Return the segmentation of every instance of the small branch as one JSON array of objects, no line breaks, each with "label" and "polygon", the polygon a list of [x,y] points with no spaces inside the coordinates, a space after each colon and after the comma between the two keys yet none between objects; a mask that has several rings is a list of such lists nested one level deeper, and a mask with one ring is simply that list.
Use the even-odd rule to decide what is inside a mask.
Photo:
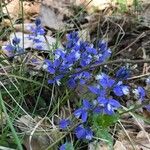
[{"label": "small branch", "polygon": [[133,45],[140,39],[144,37],[145,37],[145,32],[142,33],[131,43],[125,48],[121,50],[116,54],[114,55],[116,56],[121,53],[128,49]]},{"label": "small branch", "polygon": [[126,63],[137,64],[150,63],[150,59],[141,59],[137,60],[123,59],[117,59],[119,60],[115,60],[101,63],[87,66],[82,69],[78,71],[74,71],[68,74],[70,74],[71,75],[77,73],[82,73],[80,72],[95,68],[102,66],[113,64],[118,63],[116,64],[120,63],[118,64],[122,63]]}]

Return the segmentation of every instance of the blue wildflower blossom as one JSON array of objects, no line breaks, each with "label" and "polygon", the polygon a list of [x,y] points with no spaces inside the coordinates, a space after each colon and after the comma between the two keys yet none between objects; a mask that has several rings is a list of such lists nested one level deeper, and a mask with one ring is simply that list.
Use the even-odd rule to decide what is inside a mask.
[{"label": "blue wildflower blossom", "polygon": [[107,94],[106,93],[105,89],[100,89],[100,87],[96,86],[98,87],[94,86],[88,86],[88,87],[91,93],[92,92],[94,94],[98,95],[97,96],[103,97]]},{"label": "blue wildflower blossom", "polygon": [[138,88],[133,90],[134,95],[135,93],[135,98],[136,98],[142,101],[144,100],[146,94],[144,88],[143,89],[140,85]]},{"label": "blue wildflower blossom", "polygon": [[77,138],[80,139],[92,140],[93,136],[93,134],[92,130],[88,127],[84,128],[83,125],[79,125],[79,126],[75,128],[75,133]]},{"label": "blue wildflower blossom", "polygon": [[36,17],[35,24],[37,27],[41,25],[41,21],[38,17],[37,19]]},{"label": "blue wildflower blossom", "polygon": [[93,59],[91,55],[86,53],[87,52],[85,52],[81,54],[81,58],[80,63],[81,67],[84,67],[88,65],[92,62],[92,58]]},{"label": "blue wildflower blossom", "polygon": [[74,148],[72,144],[73,143],[66,142],[66,143],[61,145],[59,148],[59,150],[74,150]]},{"label": "blue wildflower blossom", "polygon": [[130,74],[129,69],[128,69],[124,66],[120,68],[116,73],[116,78],[123,79],[121,80],[129,78]]},{"label": "blue wildflower blossom", "polygon": [[104,52],[108,49],[108,45],[106,41],[102,40],[100,42],[99,40],[98,46],[102,52]]},{"label": "blue wildflower blossom", "polygon": [[10,52],[15,50],[15,47],[13,45],[9,44],[5,46],[4,49]]},{"label": "blue wildflower blossom", "polygon": [[101,92],[100,88],[94,86],[90,86],[88,87],[91,93],[92,92],[94,94],[99,94]]},{"label": "blue wildflower blossom", "polygon": [[114,92],[116,96],[121,96],[130,94],[129,93],[129,87],[122,84],[122,81],[119,81],[115,86],[113,89],[113,93]]},{"label": "blue wildflower blossom", "polygon": [[92,105],[89,101],[84,99],[83,102],[83,106],[80,108],[76,110],[75,111],[74,113],[75,117],[79,119],[81,117],[82,122],[86,122],[88,117],[88,111],[91,110],[92,106]]},{"label": "blue wildflower blossom", "polygon": [[66,150],[66,143],[64,144],[62,144],[59,149],[60,150]]},{"label": "blue wildflower blossom", "polygon": [[99,76],[99,80],[100,84],[104,89],[109,88],[111,88],[115,82],[116,81],[112,79],[107,75],[103,73],[100,75]]},{"label": "blue wildflower blossom", "polygon": [[60,83],[61,79],[65,76],[61,75],[57,75],[59,76],[56,76],[52,79],[50,79],[48,80],[48,84],[52,84],[56,83],[58,86],[61,85],[61,81]]},{"label": "blue wildflower blossom", "polygon": [[33,27],[32,25],[29,29],[32,34],[30,36],[29,34],[29,38],[28,36],[29,40],[33,40],[34,43],[40,43],[43,41],[39,40],[39,36],[46,34],[45,33],[45,31],[41,25],[41,21],[38,17],[35,21],[35,26]]},{"label": "blue wildflower blossom", "polygon": [[72,87],[72,89],[76,87],[77,85],[76,80],[75,82],[74,78],[70,78],[67,82],[67,84],[71,89]]},{"label": "blue wildflower blossom", "polygon": [[98,62],[103,62],[107,60],[111,55],[111,51],[108,47],[108,44],[103,40],[98,43],[99,50],[98,48],[99,53],[98,53],[97,57],[96,57]]},{"label": "blue wildflower blossom", "polygon": [[66,48],[69,49],[73,48],[75,46],[79,39],[78,34],[77,32],[73,32],[69,34],[67,34],[67,39]]},{"label": "blue wildflower blossom", "polygon": [[65,59],[66,53],[63,49],[57,49],[54,51],[55,59]]},{"label": "blue wildflower blossom", "polygon": [[97,50],[95,48],[88,46],[86,47],[86,51],[90,54],[96,55],[97,54]]},{"label": "blue wildflower blossom", "polygon": [[69,33],[71,34],[67,34],[67,39],[68,41],[72,41],[73,39],[74,42],[78,42],[79,39],[78,34],[78,33],[74,31],[74,32]]},{"label": "blue wildflower blossom", "polygon": [[90,79],[91,75],[89,72],[85,71],[83,71],[83,72],[75,74],[74,73],[74,77],[75,75],[74,80],[78,81],[79,79],[79,82],[81,85],[86,83],[86,81]]},{"label": "blue wildflower blossom", "polygon": [[8,51],[9,54],[7,54],[11,57],[14,56],[15,53],[19,53],[23,52],[23,48],[21,48],[18,44],[20,43],[20,39],[16,37],[15,36],[12,40],[12,43],[5,45],[4,48],[7,52]]},{"label": "blue wildflower blossom", "polygon": [[88,113],[84,108],[81,108],[77,109],[74,113],[74,114],[76,118],[80,118],[81,117],[82,122],[86,122],[87,121]]},{"label": "blue wildflower blossom", "polygon": [[61,121],[60,119],[59,127],[62,129],[66,129],[70,124],[71,123],[69,119],[62,119]]},{"label": "blue wildflower blossom", "polygon": [[14,39],[13,37],[12,43],[14,46],[18,45],[20,43],[20,39],[16,37]]},{"label": "blue wildflower blossom", "polygon": [[99,58],[99,62],[103,62],[107,60],[111,55],[111,52],[109,48],[108,50],[107,50],[104,52],[102,54]]},{"label": "blue wildflower blossom", "polygon": [[114,110],[116,110],[120,107],[121,107],[120,103],[116,100],[112,98],[110,98],[98,97],[98,102],[101,107],[102,110],[103,108],[103,112],[109,115],[113,115],[114,114]]},{"label": "blue wildflower blossom", "polygon": [[[51,74],[55,74],[55,68],[52,62],[53,61],[51,61],[47,59],[45,60],[45,64],[44,68],[46,68],[49,73]],[[45,67],[45,66],[46,66],[47,67]]]},{"label": "blue wildflower blossom", "polygon": [[146,110],[150,112],[150,104],[143,107],[147,109]]}]

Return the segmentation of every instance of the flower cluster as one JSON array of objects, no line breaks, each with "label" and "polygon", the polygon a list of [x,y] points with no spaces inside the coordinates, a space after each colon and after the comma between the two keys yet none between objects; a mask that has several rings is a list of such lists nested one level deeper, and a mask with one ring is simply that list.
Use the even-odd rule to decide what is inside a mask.
[{"label": "flower cluster", "polygon": [[[104,73],[102,73],[96,76],[95,78],[97,81],[96,85],[94,86],[88,86],[89,91],[95,95],[95,99],[93,100],[91,100],[83,99],[81,107],[75,110],[74,113],[73,112],[75,118],[80,119],[81,119],[81,123],[75,128],[74,132],[77,138],[81,140],[92,140],[92,139],[94,135],[94,131],[92,131],[92,128],[88,126],[91,123],[87,119],[95,114],[102,114],[113,115],[117,109],[121,107],[121,104],[118,102],[120,101],[115,98],[129,94],[130,90],[129,86],[122,84],[124,83],[120,80],[128,79],[126,78],[129,77],[129,73],[130,73],[127,68],[125,71],[125,67],[121,67],[116,73],[115,77],[113,78]],[[140,87],[138,87],[132,91],[135,95],[135,99],[136,98],[140,100],[144,100],[145,96],[145,92],[144,88]],[[68,120],[66,120],[66,127],[70,126],[69,125]],[[112,91],[114,93],[111,95]],[[148,109],[149,107],[147,106],[146,108]],[[112,96],[115,95],[114,97]]]},{"label": "flower cluster", "polygon": [[[73,114],[70,118],[74,119],[64,119],[60,120],[59,127],[62,130],[66,130],[70,128],[73,124],[72,120],[76,120],[79,121],[77,126],[73,129],[77,139],[88,141],[93,139],[94,135],[94,130],[90,121],[93,116],[103,114],[108,116],[113,116],[120,107],[121,109],[121,105],[119,101],[119,97],[125,96],[129,95],[130,91],[130,87],[123,82],[130,76],[130,70],[124,66],[117,70],[113,78],[105,72],[99,72],[91,67],[91,66],[103,63],[109,59],[111,55],[111,51],[108,47],[107,43],[103,39],[95,46],[86,41],[82,41],[79,37],[77,32],[73,32],[66,35],[67,41],[63,48],[59,48],[50,53],[49,58],[44,60],[43,69],[48,72],[48,84],[55,84],[59,86],[66,86],[74,90],[79,84],[87,87],[88,91],[93,97],[84,98],[80,97],[82,100],[80,107],[74,110]],[[40,19],[36,19],[35,26],[30,27],[31,33],[28,38],[37,44],[34,48],[41,50],[43,42],[40,37],[44,35],[45,31],[41,25]],[[5,48],[10,54],[12,57],[16,52],[19,53],[24,49],[19,46],[20,40],[16,36],[10,44],[6,45]],[[137,100],[144,101],[146,93],[144,89],[140,86],[131,91]],[[73,147],[72,143],[67,142],[61,146],[59,150],[65,150],[69,147]],[[147,84],[150,84],[150,78],[146,79]],[[144,107],[148,109],[150,111],[150,105],[149,105]],[[90,84],[90,80],[94,78],[94,82]]]},{"label": "flower cluster", "polygon": [[8,44],[3,47],[5,51],[6,50],[8,52],[8,56],[11,57],[15,56],[14,55],[18,53],[22,53],[24,51],[22,47],[19,46],[20,40],[19,38],[15,37],[14,37],[11,42],[11,43]]},{"label": "flower cluster", "polygon": [[[92,76],[91,72],[92,70],[93,69],[89,69],[88,71],[82,71],[82,68],[90,66],[95,64],[104,62],[105,61],[111,56],[111,52],[107,45],[107,43],[103,41],[99,42],[98,47],[99,48],[93,48],[95,47],[91,44],[85,41],[81,41],[78,36],[77,32],[73,32],[67,35],[67,42],[64,49],[56,49],[53,54],[54,56],[52,60],[45,60],[45,65],[42,67],[47,70],[51,76],[48,82],[49,83],[57,83],[58,85],[62,84],[61,79],[67,77],[67,83],[69,87],[74,88],[79,84],[85,84]],[[71,72],[75,72],[71,74],[70,75]]]},{"label": "flower cluster", "polygon": [[[45,30],[43,28],[41,24],[41,21],[38,17],[35,21],[35,26],[29,26],[28,28],[31,33],[32,34],[27,35],[27,37],[30,41],[31,39],[33,43],[33,48],[40,50],[43,48],[42,45],[43,41],[44,43],[43,38],[44,33],[45,35]],[[18,45],[20,44],[20,40],[22,39],[18,38],[15,34],[15,36],[12,40],[11,43],[8,44],[3,47],[3,49],[7,51],[9,57],[13,57],[16,54],[24,52],[24,50],[23,46]]]},{"label": "flower cluster", "polygon": [[32,40],[35,46],[33,48],[40,50],[42,50],[43,47],[42,46],[43,41],[41,37],[42,36],[45,34],[45,30],[43,28],[41,24],[41,21],[38,17],[35,21],[35,26],[31,26],[30,25],[29,30],[31,33],[28,38],[30,39],[28,40]]},{"label": "flower cluster", "polygon": [[[121,96],[128,95],[129,93],[129,86],[123,84],[123,82],[119,80],[121,76],[125,78],[127,77],[125,76],[129,76],[129,72],[127,73],[123,68],[123,72],[121,71],[122,69],[122,68],[118,70],[116,76],[113,78],[104,73],[102,73],[98,75],[95,77],[97,81],[95,86],[88,86],[89,92],[91,92],[94,96],[95,94],[95,98],[96,99],[92,100],[83,99],[81,107],[75,110],[74,113],[73,112],[75,118],[80,119],[81,119],[81,124],[78,125],[75,129],[75,134],[78,139],[92,140],[94,134],[92,130],[88,125],[89,124],[88,121],[89,116],[92,116],[96,114],[102,114],[113,115],[117,109],[121,107],[121,105],[117,99],[113,98],[114,97],[109,94],[112,92],[115,94],[115,97],[119,97]],[[69,125],[69,121],[67,120],[62,120],[61,123],[63,122],[63,129],[67,128]]]}]

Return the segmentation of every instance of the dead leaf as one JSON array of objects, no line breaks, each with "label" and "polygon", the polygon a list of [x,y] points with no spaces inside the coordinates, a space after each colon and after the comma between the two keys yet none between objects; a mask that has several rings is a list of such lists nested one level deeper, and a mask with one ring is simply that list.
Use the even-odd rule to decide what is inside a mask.
[{"label": "dead leaf", "polygon": [[96,142],[89,143],[88,146],[88,150],[109,150],[109,145],[102,142],[100,142],[94,141]]},{"label": "dead leaf", "polygon": [[51,29],[53,29],[58,30],[63,28],[64,27],[64,23],[62,22],[63,18],[60,14],[56,14],[54,8],[46,6],[47,5],[41,5],[40,13],[41,19],[43,25],[49,27]]},{"label": "dead leaf", "polygon": [[[18,18],[18,17],[21,12],[21,4],[19,0],[12,0],[12,1],[8,3],[9,4],[5,6],[7,7],[3,7],[3,10],[4,14],[8,14],[9,12],[9,16],[12,18]],[[33,17],[32,16],[39,13],[39,7],[40,7],[39,3],[36,3],[24,1],[23,3],[24,19],[29,17]]]},{"label": "dead leaf", "polygon": [[25,17],[29,17],[29,18],[36,14],[40,14],[39,13],[40,6],[39,3],[33,3],[24,1],[23,4],[24,13]]},{"label": "dead leaf", "polygon": [[127,150],[123,144],[123,143],[117,140],[114,146],[114,150]]},{"label": "dead leaf", "polygon": [[34,118],[28,115],[26,115],[22,116],[17,121],[16,119],[15,125],[19,128],[21,132],[25,133],[25,135],[23,139],[23,143],[27,150],[31,150],[32,147],[32,150],[42,150],[46,149],[49,145],[56,141],[56,140],[62,136],[62,133],[57,129],[55,125],[52,125],[49,119],[45,117],[44,119],[41,117],[37,116]]},{"label": "dead leaf", "polygon": [[136,139],[142,140],[140,139],[145,139],[146,140],[149,135],[146,131],[141,131],[137,134]]},{"label": "dead leaf", "polygon": [[27,150],[30,150],[30,147],[32,147],[32,150],[42,150],[46,149],[49,145],[50,144],[48,136],[44,135],[33,135],[32,137],[31,144],[29,140],[29,135],[25,135],[24,138],[23,143]]},{"label": "dead leaf", "polygon": [[[24,47],[24,49],[30,48],[37,49],[36,47],[39,46],[43,47],[40,49],[43,50],[47,51],[51,50],[56,43],[57,40],[54,38],[50,36],[40,36],[39,34],[38,39],[42,42],[38,43],[33,43],[33,41],[31,40],[29,40],[29,34],[25,34],[21,32],[17,32],[14,34],[13,32],[10,36],[10,40],[12,41],[12,40],[15,36],[20,39],[19,47],[20,45],[20,47]],[[62,47],[61,43],[59,41],[58,43],[59,47]],[[23,40],[23,35],[24,37],[24,43]]]},{"label": "dead leaf", "polygon": [[[8,14],[9,12],[9,16],[12,18],[14,18],[18,17],[19,11],[19,0],[13,0],[9,3],[7,3],[9,4],[5,6],[7,7],[3,7],[3,12],[4,14]],[[7,11],[8,11],[8,12],[7,13]]]}]

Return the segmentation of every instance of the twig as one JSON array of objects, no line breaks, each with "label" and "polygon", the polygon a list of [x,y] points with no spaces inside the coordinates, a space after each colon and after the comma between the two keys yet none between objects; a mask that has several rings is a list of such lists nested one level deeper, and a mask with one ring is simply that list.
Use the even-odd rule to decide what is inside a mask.
[{"label": "twig", "polygon": [[145,73],[147,74],[144,74],[137,76],[132,77],[127,79],[127,80],[131,80],[140,78],[148,76],[150,76],[150,73]]},{"label": "twig", "polygon": [[150,63],[150,59],[143,59],[145,60],[141,59],[137,60],[123,59],[120,59],[116,60],[105,62],[92,65],[89,65],[78,71],[73,71],[69,73],[70,75],[78,73],[82,73],[80,72],[95,68],[102,66],[109,65],[109,64],[122,63],[130,63],[135,64],[146,63]]},{"label": "twig", "polygon": [[115,54],[115,56],[121,53],[129,48],[134,44],[140,39],[144,37],[145,36],[145,32],[142,33],[131,43],[126,47],[118,52],[118,53]]}]

